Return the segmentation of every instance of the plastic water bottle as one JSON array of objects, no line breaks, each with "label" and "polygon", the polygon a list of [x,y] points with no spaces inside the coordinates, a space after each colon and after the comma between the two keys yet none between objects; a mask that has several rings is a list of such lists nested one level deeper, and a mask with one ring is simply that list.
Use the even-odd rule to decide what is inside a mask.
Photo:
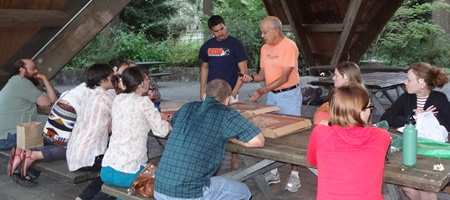
[{"label": "plastic water bottle", "polygon": [[415,120],[413,116],[409,116],[409,118],[403,132],[403,142],[402,161],[403,165],[408,166],[412,166],[416,164],[417,160],[417,131],[415,125]]}]

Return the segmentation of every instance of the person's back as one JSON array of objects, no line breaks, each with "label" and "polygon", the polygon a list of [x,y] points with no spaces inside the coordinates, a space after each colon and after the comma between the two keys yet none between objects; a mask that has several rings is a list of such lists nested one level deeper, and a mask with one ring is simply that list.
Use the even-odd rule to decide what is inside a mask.
[{"label": "person's back", "polygon": [[[174,115],[171,121],[173,128],[170,134],[161,160],[155,174],[155,198],[159,195],[163,195],[171,197],[192,199],[193,198],[232,199],[249,199],[251,195],[248,189],[244,184],[221,177],[212,177],[224,156],[226,146],[229,140],[232,142],[249,147],[262,147],[264,143],[264,138],[259,128],[248,121],[235,110],[224,105],[229,103],[231,90],[230,86],[223,80],[216,79],[210,82],[206,90],[207,98],[202,102],[193,102],[183,105]],[[219,92],[226,84],[227,92],[224,92],[217,96],[208,89],[215,88]],[[228,187],[227,192],[219,191],[222,187]]]},{"label": "person's back", "polygon": [[314,130],[310,142],[315,142],[319,147],[316,149],[317,165],[320,174],[318,178],[318,194],[317,199],[382,199],[381,188],[386,150],[389,143],[389,135],[386,130],[370,127],[357,127],[346,129],[336,125],[330,127],[319,125]]},{"label": "person's back", "polygon": [[[156,174],[157,180],[155,186],[157,191],[163,192],[167,194],[178,194],[176,193],[189,194],[196,193],[205,185],[209,184],[209,179],[216,171],[223,157],[228,139],[236,137],[242,130],[231,130],[230,124],[235,123],[228,120],[233,120],[240,115],[237,111],[231,109],[211,98],[206,98],[204,102],[193,102],[185,105],[172,117],[172,124],[174,128],[171,133],[161,160]],[[260,132],[251,125],[246,127],[235,127],[251,132]],[[250,135],[246,138],[237,138],[240,140],[249,140],[255,135]],[[175,168],[180,168],[174,172]]]},{"label": "person's back", "polygon": [[373,106],[370,102],[369,94],[365,88],[360,85],[353,84],[333,89],[330,96],[329,122],[326,123],[322,122],[312,130],[307,151],[307,160],[311,166],[317,166],[318,172],[318,180],[317,199],[343,199],[348,200],[371,199],[376,200],[383,199],[382,192],[382,184],[384,165],[386,153],[390,142],[390,137],[387,131],[379,128],[371,127],[370,123],[371,113]]}]

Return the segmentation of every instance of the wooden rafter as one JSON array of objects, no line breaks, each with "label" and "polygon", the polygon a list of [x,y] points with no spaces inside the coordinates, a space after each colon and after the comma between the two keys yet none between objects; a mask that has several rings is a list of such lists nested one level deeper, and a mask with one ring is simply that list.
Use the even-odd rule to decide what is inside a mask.
[{"label": "wooden rafter", "polygon": [[51,78],[62,69],[63,66],[68,62],[81,50],[116,16],[120,13],[120,11],[132,0],[116,0],[112,1],[108,0],[94,0],[85,9],[81,11],[73,21],[58,35],[50,42],[46,48],[42,50],[39,54],[35,56],[37,67],[41,72],[47,75],[47,77]]},{"label": "wooden rafter", "polygon": [[281,0],[281,2],[284,12],[285,12],[292,29],[294,30],[294,33],[300,46],[301,46],[300,50],[306,63],[308,66],[312,66],[316,65],[314,61],[314,59],[311,48],[308,42],[307,35],[306,35],[304,30],[303,29],[303,20],[301,15],[299,14],[294,17],[292,14],[295,13],[302,13],[299,11],[295,9],[298,9],[297,4],[297,0]]},{"label": "wooden rafter", "polygon": [[351,0],[347,9],[343,24],[345,26],[344,27],[338,39],[334,48],[333,55],[333,57],[330,64],[331,66],[335,66],[340,60],[342,56],[342,53],[346,51],[348,48],[348,46],[357,26],[355,22],[359,13],[361,4],[362,4],[362,0]]},{"label": "wooden rafter", "polygon": [[69,20],[69,16],[65,13],[59,10],[42,10],[20,9],[0,9],[0,27],[26,27],[30,26],[51,27],[61,27]]},{"label": "wooden rafter", "polygon": [[[310,32],[342,32],[344,28],[344,24],[303,24],[303,27],[305,31]],[[366,32],[368,29],[369,25],[367,24],[360,24],[356,26],[355,31],[358,32]]]}]

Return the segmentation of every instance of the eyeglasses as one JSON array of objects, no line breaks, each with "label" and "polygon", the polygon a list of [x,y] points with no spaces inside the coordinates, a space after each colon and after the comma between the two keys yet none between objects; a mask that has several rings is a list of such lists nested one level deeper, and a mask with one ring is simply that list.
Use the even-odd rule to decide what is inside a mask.
[{"label": "eyeglasses", "polygon": [[369,105],[363,108],[363,111],[367,109],[368,109],[372,110],[374,107],[374,106],[371,102]]},{"label": "eyeglasses", "polygon": [[267,31],[262,31],[261,29],[261,34],[264,35],[266,35],[271,32],[271,31],[275,29],[276,28],[273,28]]}]

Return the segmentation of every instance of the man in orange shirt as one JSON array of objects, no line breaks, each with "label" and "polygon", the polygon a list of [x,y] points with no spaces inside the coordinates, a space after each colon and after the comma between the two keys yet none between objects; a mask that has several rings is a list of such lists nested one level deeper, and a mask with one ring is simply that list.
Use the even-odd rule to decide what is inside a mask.
[{"label": "man in orange shirt", "polygon": [[[299,86],[300,77],[298,71],[298,64],[297,60],[299,55],[299,51],[294,41],[291,40],[284,36],[281,30],[282,23],[277,17],[269,16],[264,19],[260,25],[261,37],[264,39],[265,43],[261,49],[260,66],[260,72],[255,75],[245,75],[240,79],[246,83],[255,81],[257,82],[266,81],[266,85],[255,91],[249,101],[256,101],[266,93],[268,93],[267,104],[280,106],[279,114],[284,114],[297,116],[301,116],[302,95]],[[298,173],[298,166],[293,165],[290,177],[285,189],[291,192],[296,192],[301,185]],[[271,184],[280,182],[279,171],[275,169],[265,174],[266,180]]]}]

